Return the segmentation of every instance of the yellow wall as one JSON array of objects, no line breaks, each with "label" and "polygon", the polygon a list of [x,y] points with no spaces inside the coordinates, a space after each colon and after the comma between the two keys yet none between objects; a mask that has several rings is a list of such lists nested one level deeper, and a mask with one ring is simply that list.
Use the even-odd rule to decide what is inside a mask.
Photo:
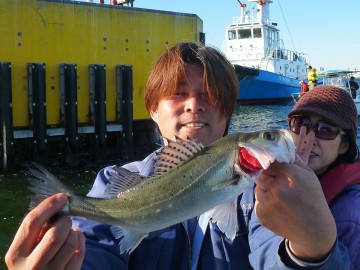
[{"label": "yellow wall", "polygon": [[194,14],[185,14],[133,8],[68,1],[32,0],[0,0],[0,35],[1,39],[0,62],[12,62],[13,121],[15,127],[29,126],[28,104],[27,67],[27,62],[45,62],[46,68],[47,124],[56,126],[60,121],[59,113],[60,109],[59,77],[58,64],[63,63],[76,63],[78,75],[78,117],[79,123],[88,123],[89,91],[88,64],[106,64],[107,110],[107,122],[116,120],[115,109],[116,102],[115,95],[115,65],[120,64],[131,64],[133,68],[133,75],[134,119],[144,119],[149,118],[143,103],[144,89],[147,77],[155,60],[163,51],[166,45],[170,45],[180,41],[190,41],[199,42],[199,34],[203,27],[202,20]]}]

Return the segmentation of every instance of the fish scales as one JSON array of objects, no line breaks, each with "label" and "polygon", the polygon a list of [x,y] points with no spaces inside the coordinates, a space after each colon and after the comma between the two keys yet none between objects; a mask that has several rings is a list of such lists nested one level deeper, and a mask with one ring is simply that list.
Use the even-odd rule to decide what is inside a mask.
[{"label": "fish scales", "polygon": [[[183,218],[188,219],[202,213],[203,209],[209,209],[208,197],[213,197],[213,193],[219,193],[212,190],[214,179],[220,179],[229,180],[234,177],[234,170],[233,166],[228,166],[236,159],[236,141],[229,140],[225,145],[224,149],[220,149],[216,146],[203,149],[198,155],[186,161],[182,166],[173,168],[172,172],[161,176],[145,179],[142,183],[122,192],[123,196],[115,199],[101,200],[96,200],[84,199],[100,208],[107,208],[108,218],[113,217],[119,221],[126,219],[128,224],[132,224],[132,226],[142,228],[152,226],[148,229],[152,230],[160,224],[164,226],[172,225],[174,219],[183,222]],[[210,198],[213,206],[217,204],[223,198],[218,195],[219,199]],[[195,213],[187,210],[192,208],[195,203],[198,209]],[[75,206],[71,210],[77,212],[83,211]],[[205,166],[201,164],[216,164],[219,166]],[[117,225],[123,225],[123,223],[116,222]],[[229,136],[229,139],[236,136]],[[115,204],[117,207],[110,207]],[[194,162],[199,166],[194,166]],[[152,222],[155,218],[156,223]],[[232,151],[232,155],[228,154]]]},{"label": "fish scales", "polygon": [[[67,193],[69,200],[67,207],[62,211],[66,214],[81,216],[121,227],[121,229],[114,228],[113,232],[120,241],[120,252],[131,252],[150,232],[165,228],[206,212],[210,219],[231,239],[235,237],[237,217],[233,200],[260,175],[262,171],[275,161],[291,163],[295,161],[295,147],[288,131],[267,130],[252,133],[236,133],[226,136],[210,145],[205,147],[193,141],[185,141],[176,137],[175,141],[169,140],[169,145],[164,147],[160,152],[155,163],[155,175],[151,177],[144,177],[130,172],[122,168],[115,167],[106,191],[108,198],[100,199],[77,196],[69,189]],[[34,193],[41,193],[37,196],[38,200],[30,205],[36,205],[40,200],[57,192],[65,192],[67,187],[44,168],[37,165],[39,171],[32,171],[36,179],[31,181]],[[226,224],[221,221],[225,218],[233,222]],[[243,156],[240,149],[245,149],[247,155]],[[247,160],[248,156],[253,156],[252,160]],[[52,188],[43,188],[50,185]]]},{"label": "fish scales", "polygon": [[[214,181],[215,183],[217,178],[226,181],[234,178],[234,169],[232,165],[236,157],[236,135],[233,136],[228,136],[228,140],[220,149],[217,144],[213,145],[200,151],[198,155],[188,160],[178,167],[173,168],[171,172],[158,177],[152,177],[143,181],[143,183],[132,188],[127,192],[122,192],[126,195],[120,197],[121,203],[119,206],[120,211],[116,214],[119,219],[123,218],[125,214],[126,218],[134,218],[136,223],[134,226],[148,226],[147,220],[156,218],[157,223],[166,224],[171,224],[173,219],[176,218],[181,221],[183,217],[190,218],[199,214],[210,206],[207,197],[211,198],[211,205],[216,205],[221,198],[217,200],[213,198],[212,193],[217,192],[212,190]],[[195,203],[199,209],[198,209],[195,214],[188,211]],[[216,164],[216,166],[209,166],[205,164]],[[185,213],[180,213],[176,210],[181,210]],[[142,189],[146,186],[146,191]]]}]

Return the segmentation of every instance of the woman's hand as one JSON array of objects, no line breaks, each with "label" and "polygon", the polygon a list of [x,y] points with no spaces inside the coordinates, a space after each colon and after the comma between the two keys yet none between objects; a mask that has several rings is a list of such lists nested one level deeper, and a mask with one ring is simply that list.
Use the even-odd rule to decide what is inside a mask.
[{"label": "woman's hand", "polygon": [[20,226],[10,247],[5,257],[5,261],[9,269],[80,269],[85,253],[85,238],[78,228],[74,230],[71,227],[71,222],[70,218],[66,216],[62,216],[53,221],[51,219],[65,204],[68,197],[64,194],[57,194],[46,199],[29,213],[24,219]]},{"label": "woman's hand", "polygon": [[319,261],[325,258],[331,250],[335,242],[337,233],[335,222],[326,201],[318,179],[314,172],[305,164],[302,158],[308,156],[310,152],[304,149],[302,156],[301,153],[296,157],[295,164],[288,164],[274,163],[260,176],[256,182],[255,195],[256,200],[255,207],[255,212],[258,217],[260,224],[277,234],[289,240],[290,249],[295,256],[305,261]]},{"label": "woman's hand", "polygon": [[306,132],[306,128],[307,127],[303,126],[300,129],[300,133],[298,136],[296,144],[296,153],[303,161],[307,166],[311,152],[315,138],[315,133],[310,131],[307,135]]}]

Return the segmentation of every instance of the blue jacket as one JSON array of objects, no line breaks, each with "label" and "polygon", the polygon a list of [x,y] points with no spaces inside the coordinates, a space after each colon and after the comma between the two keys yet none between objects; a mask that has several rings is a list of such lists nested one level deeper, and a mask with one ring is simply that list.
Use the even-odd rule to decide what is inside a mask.
[{"label": "blue jacket", "polygon": [[350,256],[351,265],[351,269],[355,269],[360,270],[360,158],[354,162],[350,163],[341,163],[332,168],[321,177],[320,182],[336,223],[339,241],[347,248]]},{"label": "blue jacket", "polygon": [[[322,267],[308,268],[302,268],[296,265],[287,255],[285,248],[282,248],[283,239],[266,230],[262,234],[257,235],[260,241],[256,238],[256,245],[249,244],[249,225],[257,220],[253,212],[254,201],[253,188],[250,188],[235,200],[238,211],[238,218],[239,230],[234,240],[230,240],[218,229],[216,225],[207,220],[204,215],[152,233],[145,239],[140,244],[131,254],[120,254],[118,243],[110,231],[110,226],[89,220],[78,218],[73,218],[73,226],[80,226],[86,237],[86,253],[83,265],[83,269],[174,269],[237,269],[241,270],[250,269],[295,269],[347,269],[347,253],[342,246],[336,243],[333,250],[326,263]],[[153,175],[155,152],[142,161],[130,163],[123,167],[129,170],[145,176]],[[88,196],[95,197],[104,197],[104,192],[110,173],[111,167],[107,167],[100,171]],[[284,265],[294,265],[294,268],[289,268]],[[250,252],[250,245],[254,249]],[[263,227],[259,226],[261,232]],[[257,245],[260,243],[265,245]]]},{"label": "blue jacket", "polygon": [[350,256],[351,266],[351,270],[360,270],[360,184],[350,186],[341,193],[330,205],[330,209],[334,217],[336,223],[339,241],[346,247]]}]

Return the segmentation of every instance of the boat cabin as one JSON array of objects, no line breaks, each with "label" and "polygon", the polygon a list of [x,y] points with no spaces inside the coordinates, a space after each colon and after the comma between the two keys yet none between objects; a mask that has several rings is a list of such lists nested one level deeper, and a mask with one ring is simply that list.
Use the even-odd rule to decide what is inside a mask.
[{"label": "boat cabin", "polygon": [[246,4],[241,4],[242,11],[240,17],[233,18],[233,22],[226,29],[226,55],[232,63],[249,67],[253,67],[284,75],[289,77],[304,80],[307,76],[308,57],[306,54],[286,49],[285,48],[283,41],[280,37],[280,32],[277,27],[277,23],[269,19],[269,6],[273,0],[249,0],[248,3],[253,2],[257,4],[248,10]]}]

